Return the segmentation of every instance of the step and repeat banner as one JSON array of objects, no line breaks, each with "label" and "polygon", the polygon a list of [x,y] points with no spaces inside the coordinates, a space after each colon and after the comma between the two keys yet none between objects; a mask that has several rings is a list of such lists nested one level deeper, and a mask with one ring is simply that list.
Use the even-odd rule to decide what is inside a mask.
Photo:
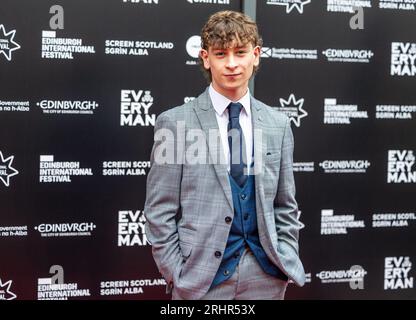
[{"label": "step and repeat banner", "polygon": [[[165,292],[165,282],[154,263],[144,229],[145,219],[143,211],[155,119],[163,111],[191,100],[205,89],[206,83],[199,69],[200,30],[209,15],[222,9],[242,11],[242,0],[74,0],[58,1],[2,0],[0,8],[0,300],[31,299],[171,299]],[[302,289],[290,283],[287,299],[347,299],[352,298],[415,299],[413,263],[416,259],[416,204],[415,128],[416,106],[416,0],[343,1],[331,0],[257,0],[257,20],[264,42],[260,70],[255,79],[255,96],[290,116],[295,139],[295,175],[301,222],[300,250],[308,281]],[[354,6],[362,7],[364,11],[354,11]]]},{"label": "step and repeat banner", "polygon": [[[299,1],[270,0],[258,1],[257,21],[264,40],[261,69],[256,78],[255,91],[257,98],[272,106],[279,108],[291,118],[295,139],[294,167],[299,208],[301,212],[300,219],[305,226],[300,235],[300,251],[307,275],[307,282],[303,288],[291,287],[288,291],[288,298],[343,299],[416,299],[413,264],[416,260],[416,232],[416,168],[415,163],[416,141],[416,20],[415,1],[380,0],[374,1],[303,0]],[[359,10],[353,10],[358,6],[363,7],[362,16]]]}]

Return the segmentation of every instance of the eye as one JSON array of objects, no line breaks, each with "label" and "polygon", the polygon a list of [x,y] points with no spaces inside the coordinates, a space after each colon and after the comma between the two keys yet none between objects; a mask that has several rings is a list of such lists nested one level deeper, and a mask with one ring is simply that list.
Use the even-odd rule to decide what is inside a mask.
[{"label": "eye", "polygon": [[217,56],[223,56],[224,54],[224,52],[219,52],[221,51],[214,53],[216,57]]}]

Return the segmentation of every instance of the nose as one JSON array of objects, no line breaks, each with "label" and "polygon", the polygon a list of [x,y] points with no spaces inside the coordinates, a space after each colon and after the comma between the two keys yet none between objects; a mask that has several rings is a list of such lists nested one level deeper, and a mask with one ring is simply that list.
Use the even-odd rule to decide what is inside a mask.
[{"label": "nose", "polygon": [[229,54],[227,58],[227,60],[226,67],[230,69],[235,69],[237,66],[236,60],[233,54]]}]

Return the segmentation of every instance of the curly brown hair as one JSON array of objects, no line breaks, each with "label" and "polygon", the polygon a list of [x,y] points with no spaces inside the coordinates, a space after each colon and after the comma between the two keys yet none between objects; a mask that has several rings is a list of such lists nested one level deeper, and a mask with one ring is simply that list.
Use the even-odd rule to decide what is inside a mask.
[{"label": "curly brown hair", "polygon": [[[225,49],[230,47],[234,43],[243,46],[249,43],[251,43],[254,47],[259,46],[261,47],[263,42],[261,36],[259,35],[256,23],[248,16],[240,12],[227,10],[225,11],[221,11],[211,15],[201,30],[201,48],[206,50],[210,47],[220,48]],[[205,69],[201,56],[199,56],[199,63],[202,71],[208,82],[212,81],[211,71],[209,69]],[[258,67],[254,66],[253,74],[257,73]]]}]

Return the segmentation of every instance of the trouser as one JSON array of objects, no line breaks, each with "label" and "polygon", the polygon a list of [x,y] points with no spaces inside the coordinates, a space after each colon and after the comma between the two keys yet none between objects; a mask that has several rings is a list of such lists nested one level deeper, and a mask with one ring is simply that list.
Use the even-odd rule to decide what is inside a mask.
[{"label": "trouser", "polygon": [[[247,246],[242,255],[234,273],[230,278],[209,290],[200,300],[283,300],[288,282],[277,278],[265,273],[257,261],[254,255],[250,249]],[[172,294],[172,300],[182,300],[174,288]]]}]

